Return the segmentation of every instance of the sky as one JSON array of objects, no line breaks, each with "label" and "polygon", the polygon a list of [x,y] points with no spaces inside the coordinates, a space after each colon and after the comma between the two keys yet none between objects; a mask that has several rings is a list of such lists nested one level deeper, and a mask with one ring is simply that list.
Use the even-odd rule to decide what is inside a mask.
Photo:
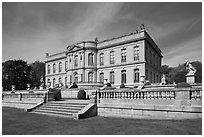
[{"label": "sky", "polygon": [[163,56],[162,63],[173,67],[183,63],[186,61],[202,61],[202,2],[183,2],[179,3],[175,2],[169,3],[151,2],[140,3],[142,2],[124,3],[73,3],[66,2],[52,3],[34,3],[28,2],[20,3],[4,2],[2,5],[2,62],[14,59],[21,59],[31,63],[37,60],[42,61],[46,61],[45,54],[47,53],[52,54],[65,51],[67,46],[85,40],[94,40],[96,36],[99,41],[132,33],[139,29],[141,24],[145,25],[146,30],[161,50]]}]

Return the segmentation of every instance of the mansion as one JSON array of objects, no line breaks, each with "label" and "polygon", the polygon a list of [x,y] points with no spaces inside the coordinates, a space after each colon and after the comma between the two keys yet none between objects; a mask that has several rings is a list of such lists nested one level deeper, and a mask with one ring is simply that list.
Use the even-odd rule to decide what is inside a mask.
[{"label": "mansion", "polygon": [[130,34],[102,41],[98,41],[97,37],[94,41],[84,41],[74,44],[68,46],[64,52],[59,53],[51,55],[46,54],[46,73],[45,78],[47,87],[56,87],[59,83],[66,87],[71,85],[75,81],[77,85],[84,84],[103,84],[104,82],[108,82],[117,87],[123,83],[128,86],[135,86],[148,81],[152,83],[159,83],[161,80],[161,61],[163,57],[159,48],[153,40],[145,30],[143,25],[140,30]]}]

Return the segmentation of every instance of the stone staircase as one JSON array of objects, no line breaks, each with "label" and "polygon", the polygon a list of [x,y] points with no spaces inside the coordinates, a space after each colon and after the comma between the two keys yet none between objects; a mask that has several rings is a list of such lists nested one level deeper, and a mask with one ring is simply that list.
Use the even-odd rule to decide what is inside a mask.
[{"label": "stone staircase", "polygon": [[86,106],[89,104],[89,100],[65,100],[61,101],[51,101],[47,103],[46,103],[41,106],[37,108],[33,111],[31,113],[43,114],[48,115],[64,117],[74,118],[74,114],[78,113],[81,110]]}]

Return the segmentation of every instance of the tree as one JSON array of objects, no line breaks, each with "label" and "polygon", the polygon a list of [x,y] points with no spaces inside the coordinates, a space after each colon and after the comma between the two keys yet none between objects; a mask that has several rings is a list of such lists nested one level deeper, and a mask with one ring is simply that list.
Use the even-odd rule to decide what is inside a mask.
[{"label": "tree", "polygon": [[[169,83],[173,83],[174,82],[178,83],[182,82],[186,82],[186,76],[184,76],[188,73],[186,69],[185,63],[181,64],[180,64],[176,67],[170,67],[166,65],[163,65],[161,70],[162,74],[166,74],[166,78]],[[196,83],[202,83],[202,63],[198,61],[194,61],[190,63],[192,63],[192,64],[196,69],[197,70],[195,76],[196,74]]]},{"label": "tree", "polygon": [[[35,86],[39,87],[41,83],[40,82],[41,76],[43,76],[44,78],[45,72],[45,63],[44,62],[36,61],[35,62],[30,64],[31,68],[32,68],[31,75],[31,84],[30,82],[31,86],[31,87],[35,87]],[[45,77],[44,80],[45,82]]]},{"label": "tree", "polygon": [[2,82],[3,90],[11,90],[11,85],[15,85],[16,89],[18,90],[22,90],[27,88],[27,83],[31,82],[30,81],[30,74],[31,68],[32,67],[28,66],[27,62],[26,62],[22,60],[11,60],[4,62],[2,65],[2,77],[3,75]]}]

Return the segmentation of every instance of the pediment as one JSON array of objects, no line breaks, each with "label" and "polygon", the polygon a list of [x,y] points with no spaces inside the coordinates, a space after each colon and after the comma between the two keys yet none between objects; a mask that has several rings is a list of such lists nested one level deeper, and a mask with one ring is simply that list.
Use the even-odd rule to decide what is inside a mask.
[{"label": "pediment", "polygon": [[67,50],[68,52],[77,50],[82,49],[82,47],[77,45],[74,45],[67,47]]}]

